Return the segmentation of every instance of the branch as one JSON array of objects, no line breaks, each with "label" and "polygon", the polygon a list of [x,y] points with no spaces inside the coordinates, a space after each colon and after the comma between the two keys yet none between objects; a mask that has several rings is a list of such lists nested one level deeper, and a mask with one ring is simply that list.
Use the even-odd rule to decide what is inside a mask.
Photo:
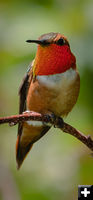
[{"label": "branch", "polygon": [[44,115],[39,113],[33,112],[26,112],[24,113],[19,115],[15,115],[7,117],[4,117],[0,118],[0,124],[9,123],[9,125],[16,125],[17,123],[31,120],[36,121],[41,121],[46,124],[47,126],[49,122],[50,125],[54,125],[54,127],[60,128],[63,132],[68,133],[71,135],[72,135],[82,142],[83,143],[91,150],[93,151],[93,141],[90,136],[86,136],[82,133],[70,125],[64,122],[62,118],[54,115]]}]

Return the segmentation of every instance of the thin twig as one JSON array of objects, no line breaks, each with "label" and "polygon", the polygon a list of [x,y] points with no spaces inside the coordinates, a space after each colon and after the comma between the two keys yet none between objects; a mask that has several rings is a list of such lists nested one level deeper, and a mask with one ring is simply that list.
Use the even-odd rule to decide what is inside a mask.
[{"label": "thin twig", "polygon": [[83,143],[91,150],[93,151],[93,141],[90,136],[86,136],[78,130],[73,127],[70,125],[64,122],[61,117],[54,116],[50,115],[43,115],[39,113],[33,112],[28,112],[27,114],[27,112],[19,115],[15,115],[7,117],[4,117],[0,118],[0,124],[9,123],[11,125],[16,125],[17,123],[31,120],[36,121],[42,121],[42,122],[47,124],[48,123],[55,126],[59,128],[64,132],[68,133],[72,135],[82,142]]}]

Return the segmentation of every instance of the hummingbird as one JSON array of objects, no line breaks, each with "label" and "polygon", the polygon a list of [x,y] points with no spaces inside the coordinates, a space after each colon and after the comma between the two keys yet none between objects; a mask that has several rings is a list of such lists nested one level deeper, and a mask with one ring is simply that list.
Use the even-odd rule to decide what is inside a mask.
[{"label": "hummingbird", "polygon": [[[76,65],[76,59],[74,55],[71,51],[69,42],[65,36],[59,33],[50,32],[50,33],[41,35],[37,40],[28,40],[25,42],[32,43],[37,43],[37,50],[35,58],[30,64],[29,68],[21,84],[19,91],[20,100],[19,105],[19,114],[30,111],[37,112],[43,114],[47,114],[51,115],[53,114],[62,117],[62,118],[68,115],[68,114],[76,103],[79,94],[80,86],[80,77]],[[26,121],[24,122],[20,122],[18,126],[18,132],[16,144],[16,158],[17,164],[18,170],[23,162],[26,156],[31,149],[34,143],[42,137],[52,126],[39,121]]]}]

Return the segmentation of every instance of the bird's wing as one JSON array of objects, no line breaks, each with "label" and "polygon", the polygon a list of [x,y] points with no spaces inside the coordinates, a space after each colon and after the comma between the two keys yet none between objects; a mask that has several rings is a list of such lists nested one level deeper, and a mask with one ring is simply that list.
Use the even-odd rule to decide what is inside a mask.
[{"label": "bird's wing", "polygon": [[[31,63],[26,74],[25,75],[20,86],[19,91],[19,114],[23,113],[26,109],[26,101],[27,93],[29,88],[30,82],[33,76],[32,71],[32,63]],[[18,127],[18,135],[21,135],[22,131],[22,124],[23,123],[19,122]],[[30,75],[29,73],[30,71]]]},{"label": "bird's wing", "polygon": [[[16,145],[16,159],[18,168],[20,168],[21,165],[27,154],[30,150],[34,142],[35,142],[41,138],[50,128],[50,126],[44,126],[42,129],[42,130],[39,135],[27,144],[28,145],[22,146],[20,140],[23,130],[23,126],[24,126],[22,122],[19,122],[18,127],[18,133]],[[35,81],[33,75],[32,71],[33,63],[31,63],[29,70],[28,69],[27,73],[24,78],[20,87],[19,92],[20,99],[19,106],[19,114],[20,114],[26,110],[26,99],[29,87],[32,80]]]}]

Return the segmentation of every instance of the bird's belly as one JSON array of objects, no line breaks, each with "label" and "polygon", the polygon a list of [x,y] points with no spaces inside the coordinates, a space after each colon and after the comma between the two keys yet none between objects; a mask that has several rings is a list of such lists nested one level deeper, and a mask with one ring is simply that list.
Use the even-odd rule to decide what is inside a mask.
[{"label": "bird's belly", "polygon": [[59,92],[56,98],[57,99],[53,99],[51,102],[51,106],[50,104],[51,109],[55,111],[55,114],[65,116],[71,111],[77,100],[79,92],[79,80],[77,80],[77,78],[72,81],[73,80],[65,80],[61,82],[61,87],[59,87]]},{"label": "bird's belly", "polygon": [[30,86],[28,94],[27,105],[28,109],[31,110],[38,112],[44,113],[48,112],[52,112],[58,115],[62,115],[62,116],[66,115],[70,112],[77,100],[78,94],[79,94],[80,80],[78,73],[77,74],[76,70],[70,69],[65,72],[61,74],[52,75],[46,76],[37,76],[37,79],[35,83],[32,83],[32,86]]}]

